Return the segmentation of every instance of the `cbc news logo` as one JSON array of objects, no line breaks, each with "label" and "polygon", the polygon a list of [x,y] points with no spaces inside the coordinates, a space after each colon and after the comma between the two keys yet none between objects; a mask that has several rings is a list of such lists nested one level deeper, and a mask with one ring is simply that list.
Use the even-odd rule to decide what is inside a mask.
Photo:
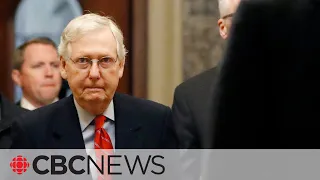
[{"label": "cbc news logo", "polygon": [[[91,162],[95,166],[96,170],[99,170],[102,174],[106,173],[110,175],[121,175],[127,173],[122,171],[112,170],[113,168],[118,167],[124,167],[124,169],[132,175],[137,171],[141,172],[144,175],[149,172],[155,175],[162,175],[165,171],[165,167],[162,161],[165,158],[161,155],[149,155],[145,157],[141,157],[138,155],[133,156],[135,157],[124,155],[113,155],[101,156],[101,165],[97,162],[89,155],[85,156],[77,155],[72,156],[70,159],[62,155],[52,155],[50,156],[42,155],[37,156],[31,161],[32,169],[34,172],[40,175],[50,174],[53,175],[61,175],[65,174],[69,171],[73,174],[77,175],[86,174],[84,173],[90,174],[90,169],[89,167]],[[10,163],[10,166],[13,172],[19,175],[21,175],[26,172],[30,166],[28,159],[21,155],[17,155],[19,156],[14,157]],[[85,163],[87,169],[75,169],[74,165],[76,161]],[[47,163],[50,167],[46,169],[38,165],[39,161]],[[122,159],[124,163],[120,163]],[[116,162],[115,160],[121,160]],[[107,171],[105,172],[105,168]]]}]

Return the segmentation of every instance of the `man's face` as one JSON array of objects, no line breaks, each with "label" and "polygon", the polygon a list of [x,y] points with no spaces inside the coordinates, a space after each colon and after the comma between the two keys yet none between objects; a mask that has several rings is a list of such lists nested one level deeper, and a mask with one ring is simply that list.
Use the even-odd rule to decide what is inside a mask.
[{"label": "man's face", "polygon": [[[221,18],[218,21],[219,28],[221,37],[224,39],[227,39],[229,34],[229,31],[231,27],[232,23],[232,13],[233,14],[235,13],[239,5],[240,1],[241,0],[227,0],[225,1],[229,1],[229,5],[231,6],[227,7],[226,13],[225,11],[224,14],[221,14]],[[230,15],[231,15],[231,16],[227,16]]]},{"label": "man's face", "polygon": [[57,97],[61,87],[61,78],[59,68],[59,61],[57,51],[53,46],[45,44],[35,43],[37,44],[31,44],[27,46],[24,52],[24,61],[21,67],[20,71],[14,69],[16,78],[14,78],[15,82],[22,88],[23,94],[31,103],[39,105],[45,105],[50,103]]},{"label": "man's face", "polygon": [[[121,60],[117,58],[117,43],[112,33],[109,28],[102,28],[104,29],[95,30],[86,34],[70,44],[71,50],[70,59],[68,60],[61,58],[61,76],[67,80],[75,98],[80,105],[84,108],[103,104],[105,105],[109,103],[113,97],[118,85],[119,81],[123,74],[125,59]],[[79,68],[75,62],[80,61],[78,60],[84,58],[89,59],[100,59],[103,57],[109,57],[114,59],[117,61],[108,68],[103,67],[96,62],[94,62],[86,68]]]}]

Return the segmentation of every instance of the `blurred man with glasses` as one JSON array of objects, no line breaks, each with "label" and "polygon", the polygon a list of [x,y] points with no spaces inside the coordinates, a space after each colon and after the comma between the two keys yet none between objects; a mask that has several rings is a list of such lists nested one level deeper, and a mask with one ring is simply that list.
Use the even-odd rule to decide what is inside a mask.
[{"label": "blurred man with glasses", "polygon": [[[211,120],[211,99],[214,89],[215,80],[218,72],[217,68],[212,68],[196,76],[179,85],[175,90],[174,101],[172,108],[173,114],[173,121],[179,141],[179,147],[185,149],[211,148],[211,139],[210,141],[211,134],[210,129],[206,126],[207,122]],[[220,18],[218,22],[220,34],[223,39],[227,39],[230,31],[232,21],[232,17],[238,7],[240,0],[219,0],[219,4]]]},{"label": "blurred man with glasses", "polygon": [[67,80],[73,95],[63,99],[53,104],[32,112],[17,121],[13,126],[16,131],[13,142],[13,148],[43,148],[88,149],[138,149],[171,148],[175,147],[175,140],[171,120],[171,111],[169,107],[150,101],[136,98],[128,95],[117,93],[116,91],[119,81],[123,75],[127,51],[124,44],[123,34],[117,25],[108,17],[101,16],[96,14],[85,14],[74,19],[68,24],[62,33],[61,37],[61,41],[58,49],[60,57],[60,71],[63,78]]},{"label": "blurred man with glasses", "polygon": [[232,23],[232,18],[237,9],[238,6],[240,2],[240,0],[219,0],[219,5],[220,19],[219,17],[218,23],[220,35],[223,39],[227,39],[229,34]]}]

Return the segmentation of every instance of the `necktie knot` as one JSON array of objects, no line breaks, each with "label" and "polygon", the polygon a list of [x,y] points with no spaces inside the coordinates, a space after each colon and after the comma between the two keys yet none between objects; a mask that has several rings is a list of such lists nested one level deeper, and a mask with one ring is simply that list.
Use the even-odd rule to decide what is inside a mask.
[{"label": "necktie knot", "polygon": [[99,115],[97,116],[96,116],[94,120],[95,122],[95,130],[97,130],[103,128],[103,125],[106,119],[107,118],[103,115]]}]

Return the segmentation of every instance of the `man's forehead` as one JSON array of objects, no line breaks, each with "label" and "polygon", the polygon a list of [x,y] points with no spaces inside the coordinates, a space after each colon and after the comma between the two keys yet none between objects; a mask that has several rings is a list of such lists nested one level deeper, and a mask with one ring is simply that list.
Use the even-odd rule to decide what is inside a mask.
[{"label": "man's forehead", "polygon": [[241,0],[229,0],[229,7],[228,8],[230,12],[228,13],[235,13],[236,9],[237,11],[238,5],[239,5]]},{"label": "man's forehead", "polygon": [[231,0],[234,7],[234,9],[235,7],[236,9],[239,4],[241,0]]},{"label": "man's forehead", "polygon": [[49,51],[56,52],[57,54],[57,49],[51,45],[50,44],[38,43],[34,43],[29,45],[24,49],[24,54],[35,53],[35,51],[37,51],[36,53],[43,52],[43,49],[48,49]]},{"label": "man's forehead", "polygon": [[94,31],[90,32],[89,32],[73,42],[72,42],[70,47],[71,49],[71,56],[78,55],[88,54],[93,54],[101,52],[111,52],[115,51],[116,54],[117,44],[115,37],[111,31],[111,30],[102,29]]},{"label": "man's forehead", "polygon": [[236,4],[240,2],[242,0],[228,0],[231,2]]},{"label": "man's forehead", "polygon": [[[47,44],[35,43],[36,44],[31,44],[25,48],[23,55],[24,57],[24,62],[28,62],[45,61],[51,60],[49,61],[59,61],[58,54],[57,50],[51,45]],[[46,49],[48,50],[45,50]],[[36,58],[37,57],[39,58]]]},{"label": "man's forehead", "polygon": [[83,33],[76,35],[75,36],[74,41],[73,39],[72,43],[75,43],[84,39],[97,38],[97,36],[104,36],[108,38],[109,39],[114,38],[113,32],[111,31],[110,27],[102,27],[100,28],[89,30],[84,33]]}]

